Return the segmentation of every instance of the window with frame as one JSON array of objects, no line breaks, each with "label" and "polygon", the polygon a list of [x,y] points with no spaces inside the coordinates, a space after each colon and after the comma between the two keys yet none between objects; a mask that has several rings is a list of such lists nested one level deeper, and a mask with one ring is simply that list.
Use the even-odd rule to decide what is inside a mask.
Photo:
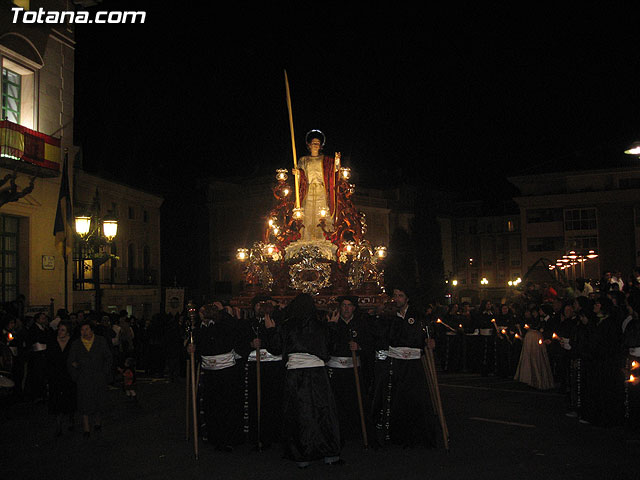
[{"label": "window with frame", "polygon": [[21,86],[21,76],[15,72],[3,67],[2,70],[2,119],[10,121],[20,125]]},{"label": "window with frame", "polygon": [[17,299],[18,291],[18,218],[10,216],[0,215],[0,276],[1,280],[0,299],[3,303]]},{"label": "window with frame", "polygon": [[565,210],[564,214],[565,220],[565,230],[569,231],[580,230],[593,230],[597,229],[596,208],[586,208],[584,209],[575,209]]},{"label": "window with frame", "polygon": [[5,57],[1,57],[1,73],[0,78],[2,99],[0,116],[2,120],[7,120],[11,122],[31,129],[35,129],[35,72]]}]

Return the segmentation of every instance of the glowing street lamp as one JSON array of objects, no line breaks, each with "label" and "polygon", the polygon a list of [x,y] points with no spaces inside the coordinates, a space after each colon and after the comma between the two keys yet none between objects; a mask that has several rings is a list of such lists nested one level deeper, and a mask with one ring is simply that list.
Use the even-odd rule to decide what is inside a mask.
[{"label": "glowing street lamp", "polygon": [[91,217],[86,215],[77,215],[75,218],[75,229],[78,234],[84,237],[89,233],[91,224]]},{"label": "glowing street lamp", "polygon": [[84,213],[76,215],[74,219],[75,232],[79,235],[81,247],[79,251],[79,259],[80,265],[85,265],[85,259],[90,260],[92,269],[92,276],[91,281],[93,282],[95,291],[95,309],[98,313],[102,312],[101,292],[100,281],[100,266],[116,256],[107,252],[106,248],[114,239],[118,232],[118,222],[116,218],[111,215],[100,216],[100,211],[99,192],[96,190],[90,214]]}]

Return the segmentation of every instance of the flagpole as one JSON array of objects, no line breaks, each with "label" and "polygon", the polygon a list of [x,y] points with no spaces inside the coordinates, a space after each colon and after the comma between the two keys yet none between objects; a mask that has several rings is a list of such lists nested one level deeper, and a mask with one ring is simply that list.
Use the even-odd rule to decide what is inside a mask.
[{"label": "flagpole", "polygon": [[67,245],[67,241],[66,236],[63,242],[63,250],[64,272],[64,308],[67,313],[69,313],[68,306],[68,257],[66,251]]}]

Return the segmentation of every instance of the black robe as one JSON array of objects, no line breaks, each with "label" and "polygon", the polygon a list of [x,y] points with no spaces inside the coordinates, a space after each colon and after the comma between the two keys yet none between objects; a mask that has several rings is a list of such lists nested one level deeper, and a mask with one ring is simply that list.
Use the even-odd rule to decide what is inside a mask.
[{"label": "black robe", "polygon": [[[236,361],[235,365],[217,370],[209,370],[201,369],[200,392],[202,410],[204,414],[201,420],[203,438],[210,443],[219,448],[229,447],[242,443],[243,438],[242,419],[243,392],[242,385],[242,364]],[[206,322],[196,328],[194,334],[196,353],[199,357],[219,355],[234,351],[241,351],[243,342],[242,330],[240,321],[223,312],[219,312],[216,320],[210,323]]]},{"label": "black robe", "polygon": [[[249,442],[256,444],[260,441],[263,447],[267,447],[273,443],[281,441],[282,423],[282,403],[285,373],[284,361],[260,361],[260,399],[261,403],[260,416],[260,428],[258,429],[257,398],[257,361],[245,361],[244,366],[244,432]],[[248,350],[253,350],[250,346],[252,340],[259,337],[261,341],[261,354],[267,352],[273,355],[279,355],[273,347],[275,342],[269,337],[277,333],[277,328],[265,329],[264,322],[256,318],[244,320],[245,326],[244,342]],[[260,437],[258,440],[258,430],[260,431]]]},{"label": "black robe", "polygon": [[[283,403],[283,440],[286,457],[297,462],[306,462],[324,458],[339,457],[341,448],[340,431],[336,406],[325,367],[286,369]],[[273,337],[280,345],[273,345],[274,351],[281,352],[286,363],[290,355],[296,353],[305,353],[313,355],[326,362],[329,358],[328,346],[335,332],[335,326],[315,317],[308,318],[289,318],[283,322],[279,329],[279,335]]]},{"label": "black robe", "polygon": [[[337,322],[336,333],[330,346],[330,356],[352,358],[352,353],[349,346],[351,340],[359,344],[360,350],[356,351],[356,359],[361,359],[361,365],[358,369],[361,397],[364,413],[366,430],[371,431],[371,427],[368,423],[369,418],[369,404],[367,390],[364,379],[363,370],[368,365],[366,359],[371,351],[371,341],[368,326],[367,317],[362,315],[355,315],[348,324],[341,318]],[[337,407],[340,426],[341,438],[343,444],[347,439],[362,438],[361,420],[356,387],[354,370],[352,367],[346,368],[337,368],[327,367],[331,385]]]},{"label": "black robe", "polygon": [[617,319],[611,315],[593,320],[587,325],[586,343],[583,356],[585,365],[584,372],[584,394],[581,412],[581,418],[597,426],[616,426],[623,423],[623,394],[624,388],[623,363],[620,354],[622,342],[622,332]]},{"label": "black robe", "polygon": [[[430,396],[422,359],[400,359],[388,357],[378,362],[377,375],[372,410],[379,441],[389,440],[393,443],[409,446],[423,444],[432,447],[436,445],[437,422]],[[380,333],[386,330],[387,347],[409,347],[424,350],[427,325],[416,309],[409,307],[404,317],[389,316],[378,319],[377,336],[380,342]]]}]

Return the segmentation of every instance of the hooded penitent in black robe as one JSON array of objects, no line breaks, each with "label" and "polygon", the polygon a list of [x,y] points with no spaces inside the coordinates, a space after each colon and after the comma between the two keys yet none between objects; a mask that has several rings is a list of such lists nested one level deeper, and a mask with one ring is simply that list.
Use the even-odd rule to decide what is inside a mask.
[{"label": "hooded penitent in black robe", "polygon": [[[301,463],[324,458],[326,462],[339,460],[341,444],[337,412],[326,369],[322,363],[329,359],[328,345],[335,326],[320,318],[309,295],[301,294],[293,300],[284,313],[284,320],[279,328],[278,340],[284,360],[287,365],[283,401],[283,440],[286,456],[295,461]],[[316,357],[321,360],[320,365],[306,368],[292,368],[297,354],[305,354]],[[277,348],[269,346],[275,353]]]}]

